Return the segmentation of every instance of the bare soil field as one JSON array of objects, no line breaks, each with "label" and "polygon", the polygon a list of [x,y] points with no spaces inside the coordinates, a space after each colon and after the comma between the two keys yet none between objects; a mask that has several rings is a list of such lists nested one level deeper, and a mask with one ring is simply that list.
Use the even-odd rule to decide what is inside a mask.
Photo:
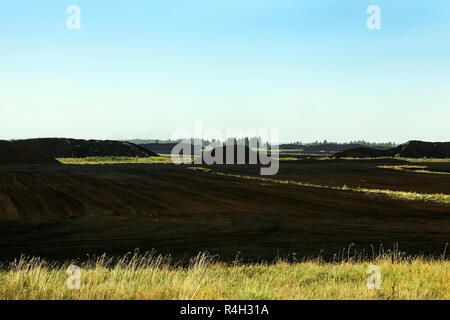
[{"label": "bare soil field", "polygon": [[[51,259],[81,259],[93,254],[122,255],[137,248],[143,251],[155,249],[158,253],[171,254],[177,259],[194,255],[203,250],[218,255],[224,260],[234,260],[238,251],[244,260],[269,260],[295,253],[298,258],[323,256],[328,259],[345,248],[345,255],[350,244],[355,243],[350,252],[365,250],[368,254],[372,244],[377,250],[382,243],[387,249],[397,242],[400,248],[410,254],[442,254],[446,242],[450,240],[450,205],[438,203],[396,200],[347,191],[304,187],[257,181],[188,170],[186,166],[166,164],[122,164],[118,165],[72,165],[29,167],[0,167],[0,260],[9,260],[22,254],[33,255]],[[449,193],[449,176],[403,172],[378,168],[379,161],[310,161],[281,162],[280,174],[274,178],[318,179],[325,184],[364,184],[393,189]],[[250,174],[258,172],[258,166],[213,166],[216,170]]]},{"label": "bare soil field", "polygon": [[[297,181],[302,182],[327,186],[341,187],[345,185],[352,188],[388,189],[395,191],[403,191],[425,193],[439,193],[450,194],[450,175],[391,170],[379,167],[386,166],[417,165],[426,166],[428,171],[445,172],[450,172],[450,162],[424,162],[416,163],[403,160],[391,159],[387,158],[385,159],[351,160],[335,159],[328,160],[310,159],[291,161],[281,161],[279,172],[273,178],[279,180]],[[243,175],[259,176],[259,168],[255,166],[237,166],[218,165],[209,167],[215,171]]]}]

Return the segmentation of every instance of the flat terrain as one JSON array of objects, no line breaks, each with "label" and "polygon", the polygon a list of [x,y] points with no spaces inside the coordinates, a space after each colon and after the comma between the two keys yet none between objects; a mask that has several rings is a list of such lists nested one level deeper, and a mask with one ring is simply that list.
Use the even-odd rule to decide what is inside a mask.
[{"label": "flat terrain", "polygon": [[[323,255],[328,258],[353,243],[352,251],[371,251],[370,246],[391,248],[393,243],[398,242],[400,249],[409,253],[442,254],[446,242],[450,240],[450,205],[428,202],[393,200],[381,195],[370,195],[348,191],[305,187],[243,179],[190,170],[185,166],[166,164],[121,164],[117,165],[69,165],[38,167],[0,167],[0,257],[5,261],[23,253],[53,259],[83,258],[88,254],[101,254],[120,255],[138,248],[142,251],[155,249],[159,253],[169,253],[178,258],[188,257],[205,250],[213,254],[218,254],[225,260],[233,260],[239,250],[244,259],[259,260],[296,253],[298,257]],[[317,181],[325,185],[364,185],[395,190],[408,190],[431,193],[450,193],[449,175],[408,172],[377,168],[390,162],[381,160],[364,162],[345,160],[321,161],[310,160],[281,163],[280,174],[273,179],[298,179],[302,181]],[[256,166],[213,166],[215,171],[250,174],[258,172]],[[450,164],[440,164],[441,168]]]},{"label": "flat terrain", "polygon": [[[355,160],[329,160],[309,159],[293,161],[285,161],[280,163],[280,169],[277,175],[269,178],[273,178],[279,180],[285,180],[302,182],[327,186],[332,186],[337,187],[345,185],[352,188],[356,188],[361,187],[373,189],[386,189],[398,191],[406,191],[424,193],[439,193],[450,194],[450,175],[425,173],[420,173],[405,171],[396,171],[379,167],[384,166],[418,165],[425,166],[431,171],[444,172],[450,172],[450,162],[409,162],[405,160],[387,159]],[[215,171],[234,174],[245,175],[259,176],[259,168],[255,166],[237,166],[217,165],[212,167]]]}]

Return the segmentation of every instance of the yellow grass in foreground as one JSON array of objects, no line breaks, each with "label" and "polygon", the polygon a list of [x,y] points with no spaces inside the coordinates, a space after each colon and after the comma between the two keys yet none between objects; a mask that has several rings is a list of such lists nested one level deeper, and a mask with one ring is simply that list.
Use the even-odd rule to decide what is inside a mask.
[{"label": "yellow grass in foreground", "polygon": [[[319,260],[299,263],[286,263],[243,265],[212,262],[204,255],[200,255],[189,267],[174,267],[164,263],[161,258],[135,258],[117,263],[112,268],[107,260],[101,259],[81,267],[80,290],[70,290],[65,283],[70,275],[66,273],[68,265],[57,267],[47,264],[39,259],[23,260],[7,266],[0,273],[0,299],[242,299],[247,300],[258,299],[450,299],[450,262],[442,260],[427,260],[419,258],[404,259],[394,264],[390,259],[378,259],[373,262],[353,263],[349,262],[335,263],[324,263]],[[366,283],[369,276],[366,272],[370,265],[377,265],[381,271],[381,290],[368,290]]]}]

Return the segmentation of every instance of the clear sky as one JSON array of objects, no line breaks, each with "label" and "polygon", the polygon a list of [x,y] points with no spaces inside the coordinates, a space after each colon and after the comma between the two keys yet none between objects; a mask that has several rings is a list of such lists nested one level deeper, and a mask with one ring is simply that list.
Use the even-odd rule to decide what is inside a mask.
[{"label": "clear sky", "polygon": [[[403,142],[412,139],[435,141],[450,141],[450,0],[419,1],[383,0],[161,0],[155,1],[51,0],[1,0],[0,8],[0,139],[39,137],[64,137],[110,139],[169,138],[174,130],[182,128],[192,130],[194,121],[201,120],[204,127],[222,129],[279,128],[282,141],[300,140],[305,142],[324,139],[340,142],[357,139]],[[368,5],[378,5],[381,9],[381,30],[369,30],[366,25]],[[67,30],[67,7],[73,4],[81,8],[81,30]]]}]

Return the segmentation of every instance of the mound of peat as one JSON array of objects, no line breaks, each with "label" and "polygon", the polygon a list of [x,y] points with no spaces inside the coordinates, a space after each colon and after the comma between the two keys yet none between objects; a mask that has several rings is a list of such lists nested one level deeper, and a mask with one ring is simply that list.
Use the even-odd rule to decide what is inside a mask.
[{"label": "mound of peat", "polygon": [[[172,151],[174,147],[178,145],[178,143],[152,143],[148,144],[144,144],[138,145],[146,149],[159,154],[172,154]],[[190,147],[191,155],[194,155],[196,150],[198,150],[200,154],[203,148],[200,145],[198,146],[187,143],[180,143],[180,146],[184,148],[184,150],[189,150]]]},{"label": "mound of peat", "polygon": [[157,154],[138,145],[127,142],[107,140],[86,140],[59,138],[38,138],[40,139],[17,140],[12,143],[16,144],[20,144],[34,147],[44,153],[56,158],[73,158],[96,157],[115,156],[138,157],[143,157],[158,156]]},{"label": "mound of peat", "polygon": [[306,147],[305,146],[296,144],[282,144],[278,146],[279,151],[280,150],[302,150]]},{"label": "mound of peat", "polygon": [[431,158],[450,158],[450,142],[431,142],[413,141],[409,141],[397,147],[388,150],[392,156],[397,156],[408,158],[424,158],[422,157]]},{"label": "mound of peat", "polygon": [[370,158],[385,157],[390,156],[387,154],[387,150],[379,150],[368,148],[364,148],[358,147],[360,148],[356,148],[339,152],[335,154],[335,157],[340,158]]},{"label": "mound of peat", "polygon": [[206,164],[205,156],[213,157],[216,161],[222,160],[222,164],[228,164],[232,158],[232,163],[237,164],[241,164],[260,163],[259,154],[248,147],[243,145],[234,145],[231,150],[232,150],[232,154],[228,156],[231,158],[227,161],[227,155],[230,150],[228,147],[219,147],[209,150],[203,152],[202,157],[202,162]]},{"label": "mound of peat", "polygon": [[335,154],[335,157],[350,157],[359,158],[382,157],[393,157],[416,158],[450,158],[450,142],[432,142],[410,141],[396,147],[386,150],[378,150],[370,148],[357,148],[343,151]]},{"label": "mound of peat", "polygon": [[0,141],[0,165],[52,165],[59,164],[59,162],[35,148],[27,145],[12,143],[5,141]]}]

